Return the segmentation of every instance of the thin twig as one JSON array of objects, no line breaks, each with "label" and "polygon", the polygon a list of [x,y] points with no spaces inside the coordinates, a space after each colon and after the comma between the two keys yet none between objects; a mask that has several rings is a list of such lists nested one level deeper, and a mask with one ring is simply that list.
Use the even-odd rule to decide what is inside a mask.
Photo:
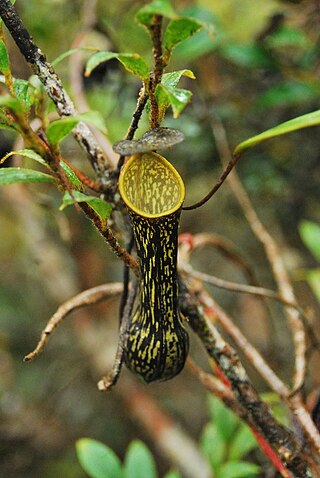
[{"label": "thin twig", "polygon": [[30,361],[37,357],[43,350],[50,336],[57,327],[63,320],[63,319],[73,311],[82,307],[97,303],[105,299],[118,296],[122,292],[123,286],[121,283],[112,283],[108,284],[104,284],[84,291],[80,293],[61,305],[55,313],[50,319],[41,334],[41,338],[36,347],[33,351],[24,357],[24,361]]},{"label": "thin twig", "polygon": [[[138,127],[141,117],[147,102],[149,96],[145,90],[144,86],[140,89],[139,93],[136,108],[132,116],[132,119],[129,128],[125,137],[126,140],[132,140]],[[117,167],[117,176],[119,176],[122,167],[126,156],[120,156]]]},{"label": "thin twig", "polygon": [[186,206],[182,207],[183,210],[193,210],[199,208],[211,199],[211,198],[218,190],[222,185],[240,158],[241,157],[238,153],[238,155],[234,155],[230,160],[215,185],[205,197],[196,203],[192,204],[194,205]]},{"label": "thin twig", "polygon": [[[63,87],[59,77],[51,65],[47,61],[45,55],[35,43],[19,17],[14,7],[9,0],[1,0],[0,5],[0,15],[11,34],[16,44],[34,72],[43,84],[48,95],[53,101],[60,116],[73,116],[77,114],[75,107],[67,93]],[[107,186],[111,169],[107,159],[101,150],[89,128],[83,123],[79,123],[75,129],[73,134],[80,145],[87,153],[88,157],[102,184]]]},{"label": "thin twig", "polygon": [[121,323],[119,336],[119,340],[115,359],[112,370],[108,375],[103,377],[98,383],[98,389],[105,392],[110,391],[112,387],[116,384],[120,374],[124,358],[125,349],[128,338],[128,330],[130,323],[132,310],[136,296],[138,288],[138,281],[135,281],[130,290],[127,299],[123,312],[121,319]]},{"label": "thin twig", "polygon": [[[275,241],[263,225],[257,215],[251,202],[235,170],[233,173],[228,178],[229,184],[243,211],[252,230],[265,249],[266,255],[271,266],[278,287],[279,293],[283,300],[294,303],[296,303],[296,301],[289,277],[283,262],[281,254]],[[298,311],[290,307],[286,309],[286,313],[292,332],[295,349],[295,366],[293,382],[293,390],[298,390],[303,386],[306,370],[306,340],[304,327]],[[216,143],[222,163],[225,164],[233,161],[225,130],[221,121],[216,116],[212,120],[212,128]]]},{"label": "thin twig", "polygon": [[[263,297],[274,300],[281,303],[286,306],[291,307],[299,311],[299,313],[305,315],[303,311],[300,306],[293,302],[286,301],[276,292],[272,290],[266,288],[253,286],[245,284],[236,283],[231,281],[224,280],[215,276],[204,273],[197,271],[189,264],[184,264],[180,266],[180,270],[194,278],[212,285],[216,287],[231,291],[248,294],[256,296]],[[305,317],[306,321],[307,319],[306,315]]]}]

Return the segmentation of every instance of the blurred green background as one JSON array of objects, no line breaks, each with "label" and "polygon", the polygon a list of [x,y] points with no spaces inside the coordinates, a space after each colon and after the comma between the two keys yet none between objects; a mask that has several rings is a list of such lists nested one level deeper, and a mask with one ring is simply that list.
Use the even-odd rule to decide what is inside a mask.
[{"label": "blurred green background", "polygon": [[[54,477],[79,478],[85,476],[75,456],[74,443],[79,437],[89,436],[105,442],[122,457],[132,438],[144,439],[155,453],[161,474],[169,468],[169,463],[156,449],[145,430],[135,421],[117,391],[104,396],[97,391],[96,382],[109,367],[116,349],[118,321],[118,301],[114,300],[74,313],[52,337],[44,353],[31,364],[22,363],[23,357],[33,349],[46,322],[62,302],[83,289],[122,278],[122,267],[87,221],[71,208],[59,213],[61,198],[52,186],[13,186],[1,188],[0,245],[0,475],[13,478]],[[188,68],[194,71],[197,80],[183,79],[182,86],[193,90],[193,101],[177,121],[168,112],[164,125],[177,127],[186,134],[186,140],[167,154],[184,178],[187,189],[186,205],[197,201],[211,188],[221,169],[211,123],[216,115],[223,121],[231,149],[247,138],[289,119],[319,109],[320,87],[320,14],[317,0],[296,1],[248,0],[175,0],[173,5],[181,13],[203,19],[215,27],[214,39],[202,30],[175,50],[170,70]],[[260,218],[278,242],[301,304],[319,311],[316,299],[306,280],[306,269],[317,268],[316,259],[304,245],[299,234],[299,224],[305,219],[320,223],[319,189],[320,181],[319,154],[320,148],[319,129],[311,128],[266,142],[242,158],[237,169]],[[27,27],[50,61],[76,44],[123,52],[137,52],[151,61],[150,41],[146,32],[133,18],[143,1],[17,0],[16,7]],[[263,353],[280,376],[289,381],[292,373],[292,349],[290,336],[280,305],[271,304],[271,316],[259,300],[249,297],[212,288],[215,298],[234,316],[244,332]],[[268,264],[228,186],[224,186],[201,210],[182,213],[181,233],[215,232],[232,241],[254,270],[260,283],[266,287],[275,288]],[[140,85],[114,60],[97,69],[84,83],[87,101],[91,109],[100,111],[105,118],[111,143],[122,139],[128,127]],[[180,376],[168,383],[150,385],[147,389],[196,441],[208,417],[206,394],[186,369]],[[234,281],[245,281],[240,272],[215,250],[206,249],[194,254],[193,263],[197,269]],[[62,144],[67,160],[91,173],[81,151],[71,137]],[[14,76],[27,79],[32,74],[8,35]],[[71,57],[56,66],[65,86],[77,102],[72,86],[73,63]],[[308,373],[307,391],[320,386],[318,357],[312,357]],[[1,131],[0,142],[1,157],[13,148],[17,138]],[[207,366],[199,341],[192,339],[191,354]],[[249,367],[252,378],[260,391],[267,391],[265,386]],[[144,116],[139,133],[146,131],[148,119]],[[83,29],[93,15],[91,31]]]}]

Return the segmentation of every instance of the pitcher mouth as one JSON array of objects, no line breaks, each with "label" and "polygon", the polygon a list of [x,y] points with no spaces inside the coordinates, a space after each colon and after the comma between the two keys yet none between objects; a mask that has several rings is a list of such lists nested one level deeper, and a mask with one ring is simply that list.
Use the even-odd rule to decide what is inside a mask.
[{"label": "pitcher mouth", "polygon": [[157,153],[150,152],[142,154],[135,154],[126,162],[121,171],[119,178],[119,191],[121,196],[127,207],[139,215],[148,218],[157,218],[169,215],[179,210],[182,206],[185,196],[185,187],[182,179],[178,172],[170,162]]}]

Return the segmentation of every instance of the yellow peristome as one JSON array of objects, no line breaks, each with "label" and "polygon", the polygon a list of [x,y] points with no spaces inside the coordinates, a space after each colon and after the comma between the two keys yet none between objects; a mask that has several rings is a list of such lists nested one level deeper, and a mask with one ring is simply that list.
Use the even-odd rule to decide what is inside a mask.
[{"label": "yellow peristome", "polygon": [[169,215],[180,209],[183,203],[185,196],[185,187],[182,179],[176,169],[163,157],[156,153],[151,152],[142,154],[135,154],[127,161],[120,172],[119,183],[119,188],[120,194],[127,207],[137,214],[147,218],[157,218]]}]

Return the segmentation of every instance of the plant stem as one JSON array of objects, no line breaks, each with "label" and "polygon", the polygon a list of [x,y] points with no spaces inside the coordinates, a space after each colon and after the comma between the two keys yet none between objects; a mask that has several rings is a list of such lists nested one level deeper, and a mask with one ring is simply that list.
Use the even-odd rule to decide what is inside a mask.
[{"label": "plant stem", "polygon": [[[44,54],[41,50],[34,42],[30,34],[22,22],[15,9],[9,0],[1,0],[0,5],[0,15],[11,34],[16,44],[34,72],[43,84],[48,95],[53,101],[60,116],[72,116],[77,115],[77,111],[73,103],[65,90],[59,77],[51,65],[48,63]],[[106,187],[108,183],[111,172],[111,168],[107,160],[90,130],[84,123],[79,123],[74,130],[74,136],[80,145],[87,153],[89,159],[102,184]]]}]

